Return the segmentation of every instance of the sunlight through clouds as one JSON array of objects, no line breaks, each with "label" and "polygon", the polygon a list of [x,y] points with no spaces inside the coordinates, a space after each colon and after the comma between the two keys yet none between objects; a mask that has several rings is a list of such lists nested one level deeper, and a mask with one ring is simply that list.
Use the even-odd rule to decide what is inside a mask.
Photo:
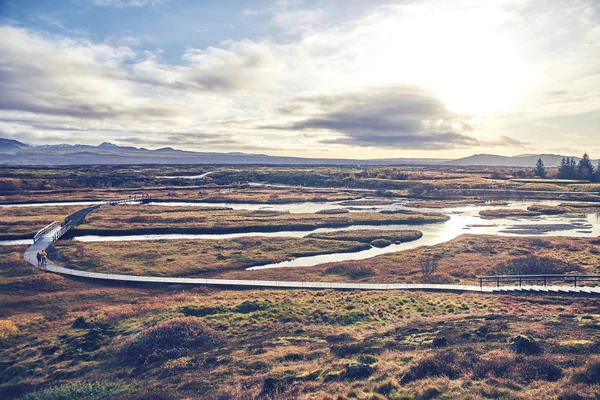
[{"label": "sunlight through clouds", "polygon": [[[561,136],[579,127],[582,147],[596,146],[587,114],[600,113],[600,18],[595,1],[575,0],[563,4],[513,0],[484,2],[466,1],[451,3],[432,0],[360,4],[350,11],[337,6],[295,1],[257,4],[250,8],[227,6],[227,18],[214,24],[196,25],[178,27],[196,33],[172,46],[151,30],[108,31],[103,26],[88,26],[90,35],[73,35],[78,21],[53,18],[52,30],[15,21],[0,26],[0,91],[0,129],[13,138],[52,138],[57,141],[70,141],[72,128],[93,137],[94,132],[113,131],[131,140],[139,135],[139,143],[164,143],[162,136],[180,135],[194,149],[205,149],[209,138],[213,151],[228,151],[251,147],[273,154],[295,155],[294,151],[307,151],[312,155],[338,156],[367,146],[375,158],[396,155],[453,157],[478,152],[510,152],[514,143],[526,135],[532,145],[550,151],[560,146]],[[94,0],[90,5],[115,17],[135,18],[125,10],[134,8],[149,19],[180,21],[182,7],[200,7],[183,1],[139,0]],[[427,108],[416,107],[406,89],[427,99]],[[167,33],[175,26],[157,25],[154,29]]]}]

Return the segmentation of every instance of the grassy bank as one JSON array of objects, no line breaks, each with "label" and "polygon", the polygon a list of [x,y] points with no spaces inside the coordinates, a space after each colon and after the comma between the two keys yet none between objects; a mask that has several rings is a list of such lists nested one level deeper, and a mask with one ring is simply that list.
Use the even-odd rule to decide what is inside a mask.
[{"label": "grassy bank", "polygon": [[[103,395],[105,399],[175,399],[179,398],[260,399],[269,398],[344,399],[505,398],[524,399],[593,398],[598,392],[598,361],[600,357],[598,299],[575,299],[567,297],[505,296],[401,292],[308,291],[300,290],[253,290],[233,291],[171,286],[108,286],[69,279],[39,271],[21,261],[21,248],[0,248],[1,322],[15,325],[18,331],[3,338],[0,353],[0,397],[10,399],[38,391],[42,397],[52,385],[55,393]],[[530,335],[536,343],[511,347],[510,340],[521,334]]]},{"label": "grassy bank", "polygon": [[[363,260],[338,262],[309,267],[290,267],[285,269],[286,279],[293,280],[348,282],[346,281],[415,283],[419,282],[477,284],[476,277],[502,273],[502,268],[515,264],[522,267],[522,271],[510,271],[515,274],[560,273],[575,271],[595,274],[600,273],[600,240],[584,238],[548,237],[541,238],[531,237],[508,237],[485,235],[461,235],[456,239],[433,246],[425,246],[393,253],[389,253]],[[230,271],[219,275],[224,278],[235,279],[253,279],[276,280],[282,271],[275,269],[251,271]],[[432,257],[439,258],[438,271],[429,276],[423,276],[421,262]]]},{"label": "grassy bank", "polygon": [[260,231],[311,230],[321,227],[340,227],[353,225],[412,224],[434,223],[447,221],[448,217],[442,214],[432,213],[406,212],[389,214],[373,212],[336,214],[327,214],[305,213],[294,214],[271,211],[258,211],[211,209],[188,207],[173,207],[142,205],[118,205],[101,207],[86,217],[87,223],[78,227],[88,234],[105,231],[114,232],[132,230],[139,232],[150,230],[155,233],[159,230],[183,232],[187,229],[197,233],[218,233]]},{"label": "grassy bank", "polygon": [[249,267],[284,261],[298,257],[341,252],[354,252],[370,248],[369,244],[356,241],[324,240],[318,239],[267,237],[244,237],[235,239],[215,240],[165,240],[85,243],[79,242],[59,242],[54,245],[56,253],[50,251],[50,258],[63,263],[66,267],[88,271],[140,275],[192,277],[205,277],[229,270],[243,270]]},{"label": "grassy bank", "polygon": [[45,206],[43,207],[22,207],[0,208],[0,240],[5,239],[12,239],[31,238],[41,229],[52,222],[61,221],[66,217],[84,207],[81,206]]}]

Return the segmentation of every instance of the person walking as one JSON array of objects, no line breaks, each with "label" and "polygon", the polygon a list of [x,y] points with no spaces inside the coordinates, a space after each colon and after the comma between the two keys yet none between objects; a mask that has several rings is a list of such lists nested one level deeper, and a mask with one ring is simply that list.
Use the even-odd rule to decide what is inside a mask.
[{"label": "person walking", "polygon": [[42,261],[42,256],[39,252],[36,254],[37,264],[39,267]]},{"label": "person walking", "polygon": [[46,265],[47,263],[47,254],[45,250],[42,250],[41,255],[42,261],[42,265]]}]

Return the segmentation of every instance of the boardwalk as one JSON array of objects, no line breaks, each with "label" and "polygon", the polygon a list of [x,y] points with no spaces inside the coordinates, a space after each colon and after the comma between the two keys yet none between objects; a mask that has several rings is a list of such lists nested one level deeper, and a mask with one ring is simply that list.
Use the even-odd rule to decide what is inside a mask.
[{"label": "boardwalk", "polygon": [[[162,277],[125,275],[90,272],[70,269],[49,263],[41,268],[47,271],[64,275],[82,278],[112,281],[139,283],[174,284],[184,284],[229,287],[259,287],[301,289],[369,290],[417,290],[459,292],[502,293],[520,293],[577,294],[600,296],[600,287],[544,286],[491,286],[469,285],[435,284],[376,283],[363,283],[279,281],[244,280]],[[60,224],[56,223],[50,225],[40,232],[35,243],[28,248],[24,254],[24,259],[35,266],[37,266],[36,254],[49,247],[54,241],[61,229]],[[69,218],[74,221],[79,221],[89,212],[99,206],[95,206],[78,211],[72,215],[80,218]]]}]

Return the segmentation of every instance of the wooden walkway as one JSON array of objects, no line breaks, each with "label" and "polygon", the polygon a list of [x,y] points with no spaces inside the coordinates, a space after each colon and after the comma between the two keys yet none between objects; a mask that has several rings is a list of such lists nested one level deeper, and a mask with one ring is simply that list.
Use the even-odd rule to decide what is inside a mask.
[{"label": "wooden walkway", "polygon": [[[491,286],[469,285],[435,284],[378,283],[330,282],[278,281],[214,279],[163,277],[125,275],[90,272],[71,269],[49,263],[41,268],[54,273],[82,278],[112,281],[140,283],[171,284],[184,284],[229,287],[237,287],[305,289],[367,290],[411,290],[457,292],[501,293],[533,293],[556,294],[578,294],[596,296],[600,296],[600,287],[544,286]],[[48,248],[55,240],[61,230],[60,223],[53,223],[38,233],[36,241],[24,252],[24,259],[32,265],[37,266],[36,254]],[[79,222],[82,218],[77,218],[86,214],[99,206],[94,206],[79,211],[71,216],[70,220]]]}]

